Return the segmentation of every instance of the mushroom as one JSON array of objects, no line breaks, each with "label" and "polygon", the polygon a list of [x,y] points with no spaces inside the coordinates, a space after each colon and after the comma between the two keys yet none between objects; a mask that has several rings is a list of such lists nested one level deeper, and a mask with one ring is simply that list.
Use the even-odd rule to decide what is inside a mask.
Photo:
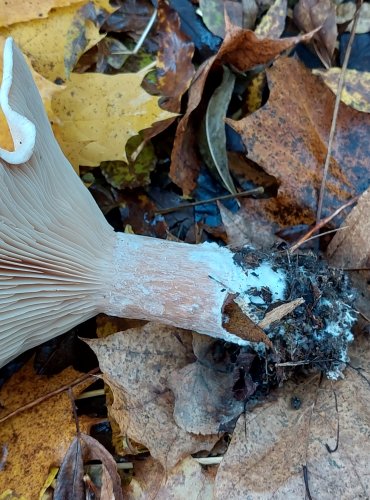
[{"label": "mushroom", "polygon": [[128,234],[116,233],[106,220],[89,192],[63,154],[54,136],[38,91],[23,56],[10,37],[5,43],[3,77],[0,93],[0,103],[13,139],[14,151],[0,150],[0,367],[22,352],[61,334],[100,312],[116,316],[157,321],[239,343],[246,343],[236,334],[243,330],[228,326],[229,318],[224,309],[234,298],[244,312],[245,322],[254,327],[253,316],[248,316],[250,299],[246,291],[252,287],[264,286],[274,274],[276,299],[283,299],[284,276],[266,264],[260,274],[244,272],[234,260],[232,252],[213,243],[193,245]]}]

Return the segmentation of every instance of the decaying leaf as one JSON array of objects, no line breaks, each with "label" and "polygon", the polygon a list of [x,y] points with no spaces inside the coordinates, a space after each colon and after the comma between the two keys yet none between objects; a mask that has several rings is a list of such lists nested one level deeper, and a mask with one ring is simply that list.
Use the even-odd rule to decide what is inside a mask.
[{"label": "decaying leaf", "polygon": [[199,118],[196,111],[202,99],[207,79],[212,70],[217,71],[220,65],[225,64],[231,65],[239,71],[244,72],[258,65],[268,64],[284,51],[290,49],[300,42],[308,40],[312,37],[312,33],[306,35],[277,40],[267,39],[260,39],[251,31],[229,26],[224,40],[217,54],[206,61],[200,66],[194,77],[189,93],[189,100],[186,113],[179,122],[171,157],[171,163],[170,176],[177,185],[181,187],[185,195],[189,195],[196,186],[196,181],[200,168],[200,161],[196,151],[196,132],[199,126]]},{"label": "decaying leaf", "polygon": [[[356,1],[351,1],[347,2],[344,2],[336,6],[336,20],[337,24],[349,23],[345,31],[351,31],[353,22],[349,22],[353,20],[356,10]],[[362,34],[370,32],[370,4],[364,1],[360,7],[360,11],[358,21],[355,29],[356,34]]]},{"label": "decaying leaf", "polygon": [[275,0],[255,30],[256,35],[261,38],[279,38],[282,34],[284,30],[287,12],[287,7],[288,3],[287,0]]},{"label": "decaying leaf", "polygon": [[[65,392],[52,397],[33,407],[1,423],[1,444],[7,448],[7,456],[5,466],[0,472],[0,493],[7,489],[11,489],[16,495],[23,495],[27,498],[37,498],[51,467],[61,462],[75,434],[76,428],[69,395]],[[51,377],[35,375],[31,362],[13,376],[2,387],[0,393],[1,408],[0,413],[0,418],[36,399],[62,386],[67,385],[77,379],[81,374],[69,367],[59,374]],[[90,426],[90,421],[84,417],[80,417],[79,421],[81,430],[87,432]],[[92,382],[88,380],[80,384],[73,389],[77,395]],[[22,477],[28,479],[20,481]]]},{"label": "decaying leaf", "polygon": [[225,34],[225,29],[224,10],[225,0],[199,0],[199,6],[201,10],[203,22],[212,33],[217,36],[223,38]]},{"label": "decaying leaf", "polygon": [[54,494],[55,500],[62,500],[70,497],[76,500],[83,500],[85,497],[85,491],[83,477],[84,476],[82,452],[80,439],[75,437],[67,451],[60,468],[59,471]]},{"label": "decaying leaf", "polygon": [[328,248],[328,255],[332,264],[339,267],[350,268],[363,268],[370,267],[370,188],[368,188],[361,196],[356,207],[352,209],[350,213],[343,224],[347,229],[338,232],[331,242]]},{"label": "decaying leaf", "polygon": [[54,500],[63,500],[69,498],[76,500],[84,500],[87,496],[85,491],[84,472],[84,462],[96,460],[101,461],[103,470],[100,497],[102,499],[122,500],[122,494],[121,481],[117,471],[116,463],[110,453],[94,438],[84,433],[81,433],[74,438],[62,462],[57,478],[54,496]]},{"label": "decaying leaf", "polygon": [[150,141],[144,141],[141,135],[137,135],[128,140],[126,147],[126,151],[128,162],[118,161],[102,162],[100,165],[101,171],[109,183],[114,187],[120,189],[129,188],[131,189],[146,185],[150,183],[150,173],[155,167],[157,161],[153,146]]},{"label": "decaying leaf", "polygon": [[[22,51],[30,60],[34,69],[43,76],[52,81],[59,80],[64,81],[67,74],[65,64],[71,57],[70,51],[73,49],[73,44],[67,44],[66,40],[69,32],[72,28],[75,18],[82,4],[77,4],[62,8],[51,12],[47,18],[43,19],[37,19],[24,23],[18,23],[7,28],[0,28],[0,35],[4,37],[12,36]],[[84,34],[86,43],[84,48],[85,52],[105,36],[98,32],[100,31],[98,27],[93,24],[90,20],[86,19],[85,30]]]},{"label": "decaying leaf", "polygon": [[192,337],[190,332],[152,323],[148,323],[142,327],[118,333],[104,339],[87,341],[97,355],[104,379],[113,392],[113,402],[109,409],[109,413],[120,426],[122,437],[130,439],[147,447],[153,456],[168,470],[176,465],[178,461],[199,450],[211,449],[217,440],[217,436],[201,436],[188,433],[179,427],[174,420],[174,398],[167,381],[171,372],[182,368],[194,359],[191,346]]},{"label": "decaying leaf", "polygon": [[[362,367],[358,372],[347,367],[344,380],[333,383],[324,379],[320,385],[320,375],[303,379],[298,383],[290,381],[277,391],[275,399],[248,413],[240,416],[228,450],[219,468],[215,483],[215,499],[263,498],[303,498],[308,495],[307,487],[312,498],[331,499],[334,491],[337,498],[367,498],[370,493],[370,477],[368,473],[368,456],[370,429],[369,409],[370,405],[369,377],[370,373],[370,339],[366,336],[356,340],[351,353],[351,366]],[[303,465],[306,469],[307,483],[305,484]],[[338,424],[339,437],[337,442]]]},{"label": "decaying leaf", "polygon": [[[370,73],[347,69],[345,75],[344,85],[341,96],[341,100],[347,105],[362,112],[370,113]],[[334,94],[337,94],[338,85],[341,72],[341,68],[331,68],[327,70],[313,70],[313,73],[320,76],[328,87],[331,89]]]},{"label": "decaying leaf", "polygon": [[338,34],[336,22],[335,4],[330,0],[299,0],[294,9],[294,20],[298,27],[306,32],[309,32],[317,28],[320,28],[313,38],[313,44],[316,52],[325,67],[329,68],[332,64],[332,59]]},{"label": "decaying leaf", "polygon": [[140,86],[143,77],[142,73],[129,73],[114,75],[108,75],[92,73],[72,74],[67,88],[53,99],[52,104],[53,110],[60,120],[60,125],[55,132],[69,161],[74,165],[97,166],[103,161],[114,160],[127,161],[125,147],[129,138],[138,134],[140,130],[150,127],[152,123],[172,117],[172,114],[159,108],[158,103],[158,98],[147,94]]},{"label": "decaying leaf", "polygon": [[[243,358],[243,363],[237,360],[233,363],[227,358],[218,359],[218,343],[213,339],[193,333],[193,342],[194,350],[197,360],[193,363],[189,364],[180,370],[172,372],[169,378],[169,385],[175,396],[175,402],[174,417],[177,424],[186,431],[198,434],[216,434],[223,431],[232,429],[234,421],[243,411],[245,406],[245,399],[255,392],[256,386],[249,374],[250,367],[255,356],[251,354]],[[244,396],[239,399],[235,397],[234,387],[240,376],[240,369],[245,375],[243,380]]]},{"label": "decaying leaf", "polygon": [[[240,134],[247,149],[249,158],[258,164],[269,174],[274,176],[280,184],[278,197],[263,201],[266,217],[284,226],[306,223],[311,224],[315,219],[318,192],[321,184],[322,170],[326,153],[334,103],[334,96],[326,86],[297,60],[291,58],[278,60],[272,68],[267,70],[270,92],[269,100],[261,109],[239,121],[227,120],[230,125]],[[370,116],[341,105],[337,123],[337,137],[332,155],[326,189],[323,216],[327,216],[346,201],[367,188],[370,168],[370,147],[367,138],[370,133]],[[250,206],[250,200],[245,200],[245,205]]]},{"label": "decaying leaf", "polygon": [[227,111],[235,83],[235,76],[225,65],[223,68],[223,77],[221,83],[210,98],[200,132],[200,151],[209,169],[215,176],[219,176],[222,182],[230,193],[237,193],[229,171],[227,154],[226,149],[226,143],[225,120]]},{"label": "decaying leaf", "polygon": [[159,42],[157,69],[158,81],[157,85],[161,95],[166,97],[166,101],[162,103],[162,107],[170,111],[179,112],[181,103],[181,97],[188,88],[195,71],[192,63],[192,59],[194,51],[194,45],[189,39],[181,30],[179,17],[177,13],[167,5],[164,0],[160,0],[158,6],[158,17],[157,26]]},{"label": "decaying leaf", "polygon": [[138,461],[134,462],[135,475],[132,479],[129,485],[123,487],[125,499],[130,500],[144,499],[149,498],[185,500],[212,500],[213,496],[213,492],[214,474],[209,470],[203,467],[190,456],[179,463],[170,471],[166,473],[160,463],[150,458],[143,461]]},{"label": "decaying leaf", "polygon": [[[30,0],[22,1],[24,0],[1,0],[0,5],[0,27],[7,26],[17,23],[22,23],[36,19],[45,18],[49,16],[51,11],[60,8],[77,4],[81,6],[87,3],[87,1],[75,0],[44,0],[40,1]],[[109,0],[94,0],[95,5],[99,6],[109,12],[113,12],[116,8],[111,6]]]}]

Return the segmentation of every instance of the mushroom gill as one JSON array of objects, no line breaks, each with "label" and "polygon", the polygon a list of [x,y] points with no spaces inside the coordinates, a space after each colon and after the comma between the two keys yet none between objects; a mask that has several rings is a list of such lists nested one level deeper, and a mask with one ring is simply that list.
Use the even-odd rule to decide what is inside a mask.
[{"label": "mushroom gill", "polygon": [[[64,332],[100,312],[123,317],[154,320],[232,341],[244,343],[238,336],[228,331],[224,308],[231,296],[240,298],[251,285],[246,274],[234,261],[232,252],[215,244],[191,245],[126,234],[115,233],[64,155],[54,137],[38,91],[23,56],[12,40],[8,39],[5,44],[3,79],[0,92],[0,103],[13,138],[14,151],[0,150],[0,367],[22,352]],[[243,306],[248,315],[249,298],[245,298]],[[259,280],[251,276],[254,287]]]}]

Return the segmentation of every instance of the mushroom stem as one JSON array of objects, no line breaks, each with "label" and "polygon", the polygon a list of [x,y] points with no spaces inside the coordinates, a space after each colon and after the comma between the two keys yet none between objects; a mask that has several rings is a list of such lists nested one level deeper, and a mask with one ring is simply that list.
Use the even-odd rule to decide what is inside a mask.
[{"label": "mushroom stem", "polygon": [[23,56],[12,40],[8,39],[5,44],[3,78],[0,94],[0,102],[14,140],[14,151],[0,150],[0,367],[22,352],[62,333],[100,312],[118,316],[158,321],[243,344],[243,324],[227,328],[228,319],[223,307],[235,298],[244,312],[245,322],[256,329],[248,304],[251,300],[246,292],[251,287],[267,285],[271,273],[280,279],[274,271],[262,264],[260,280],[253,272],[249,277],[234,261],[232,252],[215,244],[192,245],[115,232],[105,219],[94,200],[64,156],[54,137],[39,94]]}]

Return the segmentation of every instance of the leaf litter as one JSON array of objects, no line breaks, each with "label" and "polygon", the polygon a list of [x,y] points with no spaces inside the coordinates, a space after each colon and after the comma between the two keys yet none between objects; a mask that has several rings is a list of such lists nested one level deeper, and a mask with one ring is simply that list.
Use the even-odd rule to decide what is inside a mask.
[{"label": "leaf litter", "polygon": [[[237,214],[219,205],[229,244],[237,248],[246,244],[265,248],[262,252],[247,247],[237,257],[258,269],[267,257],[282,274],[289,275],[283,300],[271,300],[273,286],[252,289],[254,313],[274,346],[270,351],[262,341],[241,348],[196,334],[154,324],[137,325],[106,318],[100,319],[100,330],[114,335],[88,342],[97,355],[107,389],[108,416],[112,424],[117,455],[131,456],[136,473],[122,489],[127,498],[224,498],[306,496],[326,498],[327,491],[338,491],[344,498],[369,494],[366,464],[369,401],[368,334],[359,332],[346,357],[359,296],[368,311],[366,292],[356,292],[340,270],[329,268],[322,257],[300,252],[290,255],[283,246],[271,248],[276,230],[314,223],[334,97],[329,89],[296,59],[285,57],[300,41],[311,41],[327,68],[338,58],[333,48],[337,36],[332,6],[325,2],[299,1],[295,12],[296,23],[309,34],[280,39],[288,16],[286,0],[275,0],[264,15],[264,2],[243,2],[244,25],[230,21],[241,5],[206,22],[223,40],[210,36],[190,2],[159,2],[158,20],[157,75],[153,84],[145,83],[157,96],[144,94],[139,77],[132,86],[133,98],[152,99],[154,108],[133,128],[134,118],[125,113],[125,122],[93,118],[86,136],[82,119],[78,136],[67,116],[77,108],[66,100],[54,116],[66,143],[73,137],[70,159],[88,175],[89,167],[113,160],[93,175],[91,188],[116,229],[177,239],[169,218],[159,220],[154,202],[142,188],[151,178],[151,191],[174,188],[166,176],[172,155],[171,178],[187,197],[200,185],[205,161],[199,156],[197,131],[208,110],[212,111],[224,70],[233,76],[227,92],[222,89],[222,114],[212,118],[217,132],[208,134],[209,148],[219,147],[223,175],[234,191],[264,185],[263,199],[243,199]],[[65,19],[59,44],[48,52],[37,46],[32,54],[17,25],[2,30],[3,36],[12,32],[29,55],[32,63],[47,79],[62,79],[71,98],[75,79],[94,75],[96,60],[105,74],[92,78],[120,77],[120,88],[133,81],[125,70],[126,58],[114,53],[138,43],[153,14],[153,5],[143,1],[123,3],[113,14],[105,16],[103,24],[116,42],[104,43],[98,25],[85,17],[88,41],[73,60],[79,32],[69,45],[62,45],[76,20],[74,6],[59,6],[39,22],[20,19],[25,36],[44,26],[50,36],[53,21]],[[367,115],[341,105],[325,198],[324,215],[328,215],[368,186]],[[336,266],[368,268],[367,197],[365,193],[329,248],[329,259]],[[71,446],[56,480],[70,492],[69,481],[78,468],[71,458],[80,446],[85,457],[102,461],[103,496],[120,498],[114,460],[89,436],[72,437],[67,438]],[[150,160],[143,167],[139,143],[124,165],[127,137],[147,128],[144,144],[150,136],[158,162],[155,171]],[[362,111],[367,110],[366,75],[349,75],[344,101]],[[219,468],[199,465],[202,458],[225,452],[228,440],[232,439]],[[83,98],[91,92],[90,107],[101,103],[101,86],[84,87]],[[108,147],[94,140],[103,133],[114,134],[119,128],[120,138]],[[186,112],[177,125],[167,129],[177,118],[163,111]],[[254,107],[245,105],[252,86],[256,89]],[[65,81],[81,53],[85,62]],[[230,138],[231,127],[240,134],[237,148]],[[93,480],[86,481],[83,490],[98,492]],[[321,76],[333,74],[335,88],[338,70],[320,71]],[[35,494],[41,489],[41,476],[35,476]],[[261,23],[253,31],[256,5]],[[194,225],[189,212],[181,223]],[[65,67],[65,46],[72,62]],[[150,36],[146,50],[157,43]],[[238,154],[238,167],[229,159]],[[84,117],[79,110],[73,123]],[[52,103],[62,102],[57,94]],[[168,117],[166,123],[153,123]]]}]

